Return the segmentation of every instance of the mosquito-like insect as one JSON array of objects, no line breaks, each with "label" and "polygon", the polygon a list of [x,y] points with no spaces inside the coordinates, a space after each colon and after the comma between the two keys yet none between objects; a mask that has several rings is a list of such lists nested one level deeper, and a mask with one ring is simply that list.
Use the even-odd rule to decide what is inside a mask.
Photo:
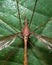
[{"label": "mosquito-like insect", "polygon": [[[29,26],[31,24],[33,17],[36,6],[37,2],[37,0],[35,2],[35,3],[32,15],[30,22],[30,24],[28,26],[28,23],[26,22],[28,22],[25,16],[24,22],[25,22],[23,30],[20,32],[15,33],[17,34],[8,35],[10,36],[5,36],[0,38],[0,50],[1,50],[7,47],[12,44],[15,40],[15,38],[19,35],[21,35],[24,41],[24,65],[28,65],[27,58],[27,45],[28,37],[29,39],[30,35],[33,35],[44,44],[49,48],[47,49],[52,49],[52,43],[51,45],[52,41],[52,38],[49,38],[45,36],[39,35],[41,34],[37,34],[35,33],[30,31],[30,27]],[[22,28],[21,21],[19,8],[18,3],[18,1],[16,0],[18,8],[18,12],[20,23],[21,28]],[[7,57],[6,61],[9,59],[16,50],[16,48],[12,50],[14,51],[8,55],[10,56],[7,56]],[[39,27],[34,30],[36,31],[37,30],[46,24],[46,23],[43,24],[39,26]],[[34,48],[33,44],[31,42],[30,45]],[[5,65],[7,62],[5,62],[1,65]]]}]

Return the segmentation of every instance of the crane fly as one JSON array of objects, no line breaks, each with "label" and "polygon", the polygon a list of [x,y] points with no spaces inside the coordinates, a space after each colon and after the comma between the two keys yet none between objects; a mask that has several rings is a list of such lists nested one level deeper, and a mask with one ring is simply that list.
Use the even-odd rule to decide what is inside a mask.
[{"label": "crane fly", "polygon": [[[21,35],[24,41],[24,65],[28,65],[27,54],[27,42],[30,36],[30,35],[34,35],[37,39],[47,46],[48,49],[52,49],[52,38],[51,38],[44,36],[41,35],[33,32],[31,31],[30,30],[30,26],[29,28],[28,22],[25,16],[24,22],[24,26],[23,30],[20,31],[22,32],[16,32],[18,33],[7,36],[0,37],[0,50],[1,50],[8,47],[9,46],[13,43],[18,35]],[[34,15],[35,7],[36,9],[37,0],[35,2],[35,3],[32,15],[30,22],[31,25],[31,23]],[[16,48],[12,50],[12,52],[13,53],[9,53],[9,57],[7,54],[7,58],[6,61],[8,61],[8,59],[13,55],[11,54],[15,54],[14,53],[16,50]],[[18,12],[20,23],[21,28],[22,28],[21,21],[19,8],[18,3],[18,1],[16,0],[18,8]],[[43,24],[39,26],[39,27],[34,30],[36,31],[37,30],[46,24],[46,23]],[[30,44],[32,47],[33,49],[34,47],[32,43],[31,42]],[[1,65],[4,65],[8,62],[5,62]]]}]

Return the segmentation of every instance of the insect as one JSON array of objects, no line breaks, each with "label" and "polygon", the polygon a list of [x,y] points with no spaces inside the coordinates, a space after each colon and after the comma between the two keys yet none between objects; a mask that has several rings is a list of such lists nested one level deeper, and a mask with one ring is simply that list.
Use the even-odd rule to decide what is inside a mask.
[{"label": "insect", "polygon": [[[24,26],[23,30],[21,29],[21,32],[17,32],[16,34],[8,35],[10,36],[5,36],[0,38],[0,50],[1,50],[11,45],[15,40],[16,36],[21,35],[24,41],[24,65],[28,65],[27,54],[27,42],[30,36],[30,35],[34,35],[37,39],[47,46],[48,49],[52,49],[52,43],[51,45],[52,41],[52,38],[49,38],[45,36],[43,36],[39,34],[35,33],[31,31],[30,32],[30,27],[28,26],[31,24],[34,14],[34,13],[36,6],[38,0],[36,0],[33,11],[31,19],[29,25],[28,24],[27,22],[28,22],[25,16],[24,22]],[[18,16],[19,14],[20,25],[22,29],[21,21],[19,8],[18,3],[18,1],[16,0],[18,8]],[[9,53],[9,57],[8,55],[6,60],[8,60],[12,54],[16,51],[16,48],[12,50],[14,51],[10,54]],[[39,27],[34,30],[36,31],[37,30],[46,24],[46,23],[43,24],[39,26]],[[31,42],[30,45],[34,48],[33,44]],[[3,65],[4,65],[8,62],[4,62]],[[7,41],[6,42],[6,40],[7,40]]]}]

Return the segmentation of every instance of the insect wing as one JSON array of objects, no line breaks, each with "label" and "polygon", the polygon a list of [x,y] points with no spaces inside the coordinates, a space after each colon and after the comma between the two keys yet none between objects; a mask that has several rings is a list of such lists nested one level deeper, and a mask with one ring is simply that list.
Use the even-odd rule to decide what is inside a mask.
[{"label": "insect wing", "polygon": [[0,50],[1,50],[7,47],[12,44],[15,40],[16,36],[11,36],[13,37],[9,36],[4,36],[6,37],[0,37]]},{"label": "insect wing", "polygon": [[47,45],[49,49],[52,49],[52,39],[44,36],[40,36],[42,37],[38,38],[41,42]]},{"label": "insect wing", "polygon": [[32,33],[38,40],[47,45],[48,49],[52,49],[52,38],[51,38],[44,36],[34,33]]}]

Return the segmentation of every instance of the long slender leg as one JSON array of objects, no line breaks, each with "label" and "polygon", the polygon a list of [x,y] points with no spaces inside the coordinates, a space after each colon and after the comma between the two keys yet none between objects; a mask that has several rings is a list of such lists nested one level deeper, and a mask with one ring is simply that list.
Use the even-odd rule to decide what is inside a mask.
[{"label": "long slender leg", "polygon": [[[6,36],[1,37],[0,40],[1,41],[12,38],[16,37],[17,35],[21,35],[21,32],[16,32],[18,33]],[[0,42],[0,44],[1,44],[1,43]]]},{"label": "long slender leg", "polygon": [[37,57],[43,60],[44,60],[44,61],[43,61],[45,65],[48,65],[46,64],[45,60],[42,55],[37,48],[33,46],[32,42],[29,42],[31,46],[34,50],[35,54],[36,52]]},{"label": "long slender leg", "polygon": [[29,27],[31,25],[34,14],[36,8],[37,2],[39,0],[36,0],[34,6],[33,12],[31,17]]},{"label": "long slender leg", "polygon": [[[18,3],[18,0],[16,0],[18,8],[18,12],[20,24],[20,28],[22,29],[21,19],[20,14]],[[11,27],[11,28],[17,32],[18,32],[16,28],[10,24],[8,24],[5,20],[4,22],[2,18],[1,20]],[[13,33],[13,32],[12,31],[12,33]]]},{"label": "long slender leg", "polygon": [[42,27],[43,27],[52,19],[47,19],[49,20],[44,23],[38,26],[34,31],[36,31]]},{"label": "long slender leg", "polygon": [[20,12],[18,2],[18,0],[16,0],[18,9],[18,14],[20,23],[20,27],[22,31],[22,25],[21,21]]},{"label": "long slender leg", "polygon": [[35,48],[32,43],[33,42],[29,42],[33,49],[34,48],[35,50]]},{"label": "long slender leg", "polygon": [[41,55],[41,54],[38,50],[32,43],[30,40],[29,43],[34,50],[34,51],[37,55],[39,58]]},{"label": "long slender leg", "polygon": [[[1,20],[9,26],[15,31],[18,32],[16,28],[10,24],[9,24],[5,21],[2,19]],[[13,32],[12,31],[12,33],[13,33]]]},{"label": "long slender leg", "polygon": [[2,63],[2,65],[6,65],[11,56],[16,52],[17,48],[16,46],[10,53],[6,55],[6,59],[4,63]]}]

